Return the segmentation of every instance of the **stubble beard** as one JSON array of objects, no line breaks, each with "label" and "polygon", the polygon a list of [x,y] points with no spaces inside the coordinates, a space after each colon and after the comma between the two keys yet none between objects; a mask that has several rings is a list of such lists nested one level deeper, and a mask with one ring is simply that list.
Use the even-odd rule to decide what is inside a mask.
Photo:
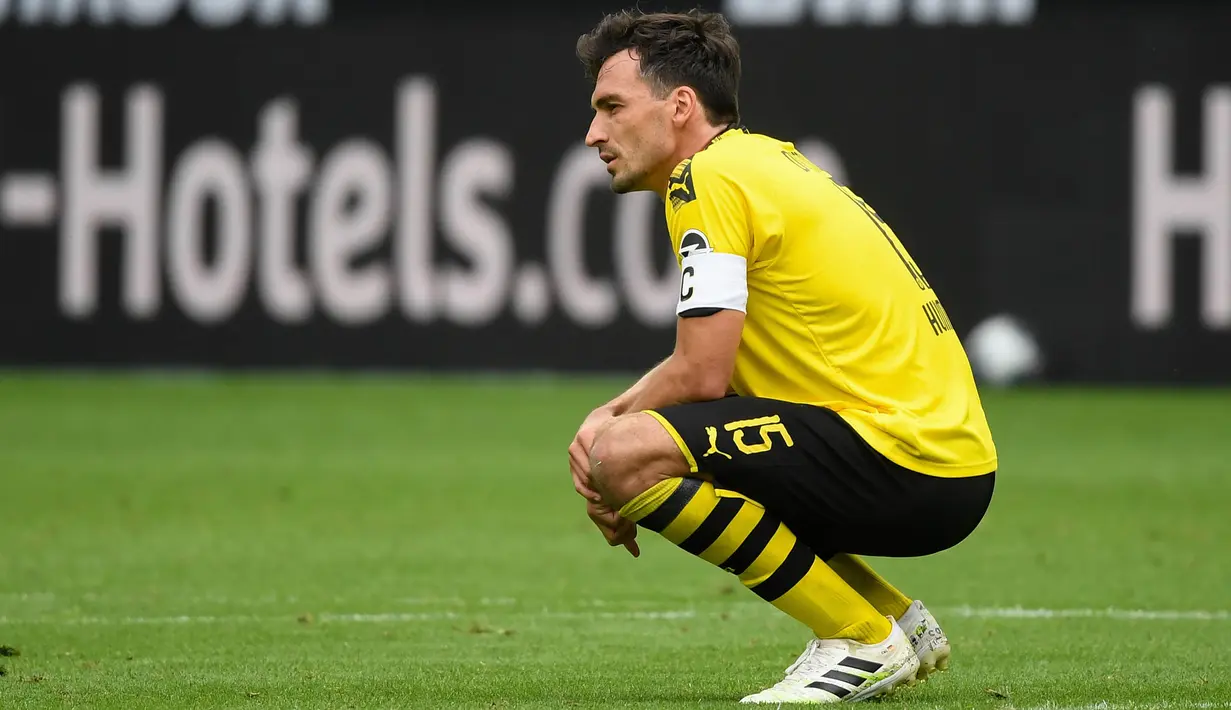
[{"label": "stubble beard", "polygon": [[626,194],[639,190],[637,186],[640,181],[642,176],[635,174],[618,174],[612,176],[611,185],[612,192],[616,194]]}]

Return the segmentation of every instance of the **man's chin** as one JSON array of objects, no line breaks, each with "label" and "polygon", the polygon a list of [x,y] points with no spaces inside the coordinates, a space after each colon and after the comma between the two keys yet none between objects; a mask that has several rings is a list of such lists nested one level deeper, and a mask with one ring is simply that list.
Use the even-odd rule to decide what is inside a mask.
[{"label": "man's chin", "polygon": [[625,194],[637,191],[641,189],[635,180],[620,176],[613,176],[611,182],[611,189],[614,194]]}]

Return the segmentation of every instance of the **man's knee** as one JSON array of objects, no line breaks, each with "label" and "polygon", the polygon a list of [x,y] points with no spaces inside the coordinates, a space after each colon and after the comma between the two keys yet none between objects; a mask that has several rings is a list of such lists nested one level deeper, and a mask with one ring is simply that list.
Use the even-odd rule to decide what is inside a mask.
[{"label": "man's knee", "polygon": [[634,413],[615,418],[598,432],[591,448],[591,480],[608,504],[614,507],[621,506],[666,478],[688,475],[689,469],[685,459],[672,437],[654,417],[644,413]]}]

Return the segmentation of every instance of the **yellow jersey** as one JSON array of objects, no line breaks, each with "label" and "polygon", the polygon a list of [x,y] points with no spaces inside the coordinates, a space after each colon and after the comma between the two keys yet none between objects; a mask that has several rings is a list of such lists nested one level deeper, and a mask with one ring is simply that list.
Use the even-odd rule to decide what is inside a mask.
[{"label": "yellow jersey", "polygon": [[737,128],[724,132],[704,149],[675,167],[664,199],[668,227],[681,270],[679,316],[704,315],[727,307],[747,314],[730,387],[733,393],[816,405],[834,410],[872,447],[893,462],[921,473],[944,477],[976,476],[996,470],[997,454],[967,356],[935,292],[889,226],[864,201],[798,152],[792,144]]}]

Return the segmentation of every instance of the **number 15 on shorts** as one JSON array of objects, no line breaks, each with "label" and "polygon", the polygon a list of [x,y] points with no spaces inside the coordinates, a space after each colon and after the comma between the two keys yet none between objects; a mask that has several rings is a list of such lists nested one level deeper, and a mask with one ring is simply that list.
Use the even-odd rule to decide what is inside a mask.
[{"label": "number 15 on shorts", "polygon": [[[731,434],[731,441],[737,451],[746,455],[753,455],[769,451],[774,447],[775,435],[787,448],[795,445],[790,434],[778,415],[728,422],[722,426],[722,430]],[[719,428],[715,426],[707,426],[706,431],[710,446],[702,458],[717,455],[730,459],[734,458],[730,454],[720,448],[719,437]]]}]

